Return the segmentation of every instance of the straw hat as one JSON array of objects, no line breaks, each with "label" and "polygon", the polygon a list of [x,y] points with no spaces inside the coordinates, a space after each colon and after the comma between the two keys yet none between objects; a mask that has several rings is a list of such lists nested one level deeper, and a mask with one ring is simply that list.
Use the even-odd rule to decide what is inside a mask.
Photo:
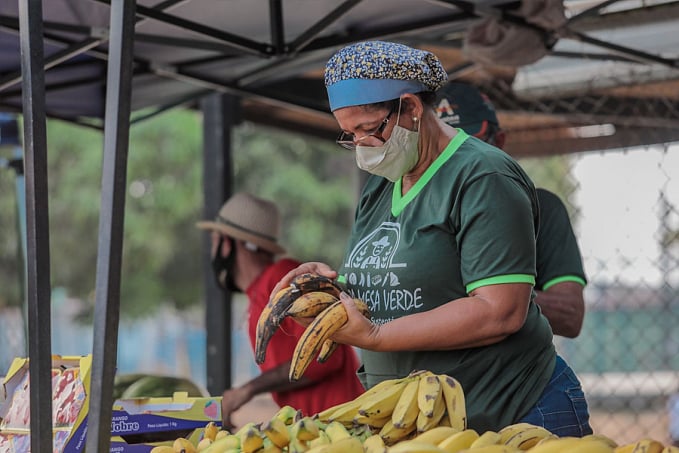
[{"label": "straw hat", "polygon": [[223,205],[214,221],[201,221],[196,223],[197,228],[216,231],[236,239],[250,242],[261,248],[275,254],[284,253],[285,249],[278,244],[278,240],[280,229],[280,215],[277,207],[273,202],[259,198],[247,193],[236,193]]}]

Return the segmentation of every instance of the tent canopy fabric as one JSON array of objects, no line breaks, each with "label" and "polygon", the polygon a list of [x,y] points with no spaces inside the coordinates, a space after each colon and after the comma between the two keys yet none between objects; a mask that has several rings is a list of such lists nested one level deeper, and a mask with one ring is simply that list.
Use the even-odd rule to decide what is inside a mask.
[{"label": "tent canopy fabric", "polygon": [[[442,59],[451,79],[466,80],[486,90],[496,104],[502,126],[512,130],[507,151],[518,156],[605,148],[631,142],[630,127],[637,142],[676,139],[677,111],[666,107],[668,96],[676,102],[679,92],[676,30],[679,25],[679,1],[619,1],[483,0],[474,2],[458,0],[139,0],[136,5],[132,109],[134,122],[179,105],[195,106],[198,99],[213,91],[241,96],[244,119],[333,139],[338,128],[329,112],[322,79],[324,63],[335,50],[351,42],[370,39],[392,40],[433,51]],[[110,0],[50,0],[43,5],[45,55],[46,111],[48,116],[103,128],[110,7]],[[21,78],[19,40],[18,0],[0,2],[0,111],[21,112]],[[573,137],[573,128],[604,123],[626,128],[616,137]],[[469,37],[484,31],[486,41],[508,37],[489,50],[472,46]],[[646,125],[629,119],[643,100],[649,110],[642,112]],[[550,20],[561,5],[564,22]],[[488,62],[488,55],[494,56],[502,65]],[[579,102],[585,95],[595,101]],[[555,146],[545,146],[545,141],[553,141]]]}]

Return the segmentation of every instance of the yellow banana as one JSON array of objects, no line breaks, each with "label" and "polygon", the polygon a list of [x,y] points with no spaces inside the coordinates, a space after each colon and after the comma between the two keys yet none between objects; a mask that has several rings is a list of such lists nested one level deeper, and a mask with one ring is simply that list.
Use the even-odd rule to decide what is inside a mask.
[{"label": "yellow banana", "polygon": [[217,433],[215,437],[215,440],[217,440],[230,435],[232,434],[227,430],[223,429],[220,429]]},{"label": "yellow banana", "polygon": [[390,418],[385,425],[381,429],[379,433],[386,445],[391,446],[404,439],[408,437],[411,433],[415,432],[416,428],[415,424],[408,425],[401,428],[395,427],[392,420]]},{"label": "yellow banana", "polygon": [[417,418],[419,412],[417,394],[418,396],[419,379],[412,379],[405,386],[394,408],[392,415],[392,420],[395,427],[400,428],[414,424]]},{"label": "yellow banana", "polygon": [[318,419],[323,422],[338,421],[348,426],[352,425],[355,417],[358,413],[358,409],[365,400],[375,394],[391,386],[396,382],[406,378],[395,378],[382,381],[372,387],[354,399],[331,407],[323,411],[318,414]]},{"label": "yellow banana", "polygon": [[290,429],[290,437],[293,438],[293,437],[305,442],[317,438],[319,435],[319,427],[312,418],[307,416],[308,417],[303,417],[295,422]]},{"label": "yellow banana", "polygon": [[312,291],[307,293],[302,294],[294,300],[286,310],[285,315],[300,318],[305,318],[314,317],[320,313],[326,308],[339,299],[331,294],[320,291]]},{"label": "yellow banana", "polygon": [[406,440],[400,442],[395,445],[388,448],[388,453],[443,453],[443,450],[437,446],[433,444],[425,442],[421,442],[414,439]]},{"label": "yellow banana", "polygon": [[292,286],[289,286],[280,290],[274,295],[270,299],[259,316],[256,328],[255,351],[255,359],[258,364],[262,364],[265,360],[266,348],[284,316],[285,312],[295,299],[301,295],[300,290]]},{"label": "yellow banana", "polygon": [[[590,439],[586,440],[580,439],[580,441],[575,443],[569,447],[566,451],[570,453],[613,453],[615,449],[611,447],[604,442],[597,440]],[[643,449],[638,452],[660,453],[664,445],[660,444],[660,450],[647,450]]]},{"label": "yellow banana", "polygon": [[175,453],[173,446],[165,445],[161,445],[163,446],[157,446],[151,449],[150,453]]},{"label": "yellow banana", "polygon": [[198,452],[202,452],[205,450],[212,444],[213,440],[207,437],[205,437],[199,441],[196,447],[196,451]]},{"label": "yellow banana", "polygon": [[250,422],[238,432],[240,439],[240,447],[243,453],[252,453],[262,448],[263,444],[264,436],[255,423]]},{"label": "yellow banana", "polygon": [[357,413],[353,420],[354,424],[361,426],[368,426],[374,428],[382,428],[391,417],[389,416],[381,417],[375,416],[371,417]]},{"label": "yellow banana", "polygon": [[590,434],[582,437],[583,440],[598,440],[603,442],[610,446],[610,447],[615,448],[618,446],[617,442],[607,436],[606,436],[602,434]]},{"label": "yellow banana", "polygon": [[479,438],[479,434],[474,429],[466,429],[450,436],[438,443],[438,447],[448,453],[456,453],[469,448],[474,441]]},{"label": "yellow banana", "polygon": [[[234,434],[228,434],[228,433],[222,436],[218,435],[208,448],[204,450],[204,453],[220,453],[231,450],[236,449],[240,449],[240,438]],[[225,431],[219,431],[222,432],[227,432]]]},{"label": "yellow banana", "polygon": [[467,428],[467,424],[465,398],[461,384],[457,380],[450,376],[443,374],[438,376],[441,385],[442,393],[445,403],[450,426],[456,428],[461,431]]},{"label": "yellow banana", "polygon": [[422,433],[427,431],[439,425],[439,423],[444,416],[446,412],[446,408],[445,403],[442,398],[439,398],[435,401],[433,413],[431,417],[426,416],[422,411],[420,411],[416,420],[416,427],[418,433]]},{"label": "yellow banana", "polygon": [[[571,451],[583,442],[582,438],[567,436],[565,437],[558,437],[553,439],[547,438],[540,442],[535,446],[530,449],[530,453],[550,453],[569,452]],[[599,442],[597,443],[603,444],[603,442]],[[590,442],[585,441],[586,443]]]},{"label": "yellow banana", "polygon": [[311,449],[318,446],[331,443],[330,437],[328,435],[322,428],[319,432],[319,433],[318,437],[307,442],[308,447]]},{"label": "yellow banana", "polygon": [[293,382],[298,381],[305,371],[313,358],[318,354],[323,342],[327,339],[347,321],[347,314],[342,303],[338,300],[314,318],[314,319],[307,327],[298,341],[293,354],[289,375],[289,380]]},{"label": "yellow banana", "polygon": [[467,450],[463,450],[466,452],[473,453],[514,453],[521,452],[521,450],[510,446],[499,444],[494,444],[473,448],[475,447],[471,447]]},{"label": "yellow banana", "polygon": [[319,352],[317,359],[318,363],[322,363],[326,362],[339,345],[339,344],[327,338],[323,343]]},{"label": "yellow banana", "polygon": [[387,448],[382,437],[378,434],[373,434],[365,439],[363,442],[363,448],[365,453],[387,453]]},{"label": "yellow banana", "polygon": [[305,441],[303,441],[295,437],[291,437],[290,443],[287,448],[287,453],[302,453],[308,451],[310,448]]},{"label": "yellow banana", "polygon": [[208,438],[209,440],[214,441],[216,437],[217,434],[220,430],[219,426],[215,423],[216,422],[211,421],[206,424],[206,425],[204,429],[204,438]]},{"label": "yellow banana", "polygon": [[175,439],[173,446],[175,453],[196,453],[196,448],[188,439],[181,437]]},{"label": "yellow banana", "polygon": [[354,437],[348,437],[335,442],[319,445],[307,450],[307,453],[364,453],[363,445],[360,440]]},{"label": "yellow banana", "polygon": [[339,299],[342,289],[338,283],[327,277],[313,273],[304,273],[306,274],[301,274],[292,279],[290,286],[298,290],[303,294],[304,293],[315,291],[320,291],[330,293]]},{"label": "yellow banana", "polygon": [[537,426],[532,424],[523,422],[507,425],[497,432],[500,434],[501,438],[499,443],[505,444],[508,440],[517,434],[525,430]]},{"label": "yellow banana", "polygon": [[632,451],[632,453],[660,453],[664,449],[664,445],[660,442],[650,438],[644,438],[639,440],[635,443],[635,447]]},{"label": "yellow banana", "polygon": [[281,448],[286,447],[290,441],[290,437],[288,427],[282,418],[272,416],[267,422],[263,424],[261,430],[264,435],[271,440],[272,443]]},{"label": "yellow banana", "polygon": [[[317,361],[320,363],[325,363],[336,349],[338,348],[339,344],[327,338],[323,343],[320,350],[318,354]],[[357,307],[361,313],[365,316],[369,318],[370,316],[368,307],[366,303],[360,299],[355,298],[354,301]]]},{"label": "yellow banana", "polygon": [[[540,426],[527,426],[507,438],[502,437],[500,442],[506,445],[517,448],[523,451],[527,450],[533,447],[542,439],[553,435],[550,431]],[[502,430],[498,433],[502,434]]]},{"label": "yellow banana", "polygon": [[358,413],[363,416],[370,418],[383,418],[392,415],[395,406],[403,390],[411,378],[406,378],[395,382],[381,391],[372,395],[365,400],[358,409]]},{"label": "yellow banana", "polygon": [[343,424],[337,421],[332,421],[328,423],[324,431],[327,435],[332,443],[337,442],[342,439],[352,437],[351,434]]},{"label": "yellow banana", "polygon": [[277,418],[284,422],[287,425],[291,425],[297,420],[302,417],[302,412],[288,405],[286,405],[279,408],[273,416],[275,418]]},{"label": "yellow banana", "polygon": [[501,440],[501,436],[498,432],[492,431],[486,431],[479,436],[470,446],[470,449],[474,448],[485,447],[485,446],[499,444]]},{"label": "yellow banana", "polygon": [[259,453],[283,453],[284,449],[278,446],[272,442],[269,438],[265,437],[263,440],[263,446],[256,452]]},{"label": "yellow banana", "polygon": [[636,445],[636,442],[633,442],[621,445],[614,448],[614,452],[617,453],[632,453]]},{"label": "yellow banana", "polygon": [[418,405],[420,412],[424,414],[427,417],[432,417],[434,414],[434,408],[437,401],[441,399],[442,390],[440,382],[437,375],[428,372],[422,375],[419,380],[418,395]]},{"label": "yellow banana", "polygon": [[460,432],[456,428],[444,426],[437,426],[432,428],[417,435],[413,440],[438,445],[440,442],[454,434]]}]

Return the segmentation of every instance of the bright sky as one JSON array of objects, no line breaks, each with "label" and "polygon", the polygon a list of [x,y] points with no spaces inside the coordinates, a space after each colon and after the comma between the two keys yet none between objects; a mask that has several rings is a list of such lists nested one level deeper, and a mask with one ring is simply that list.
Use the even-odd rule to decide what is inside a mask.
[{"label": "bright sky", "polygon": [[632,283],[642,281],[652,284],[660,282],[660,273],[658,268],[659,248],[659,218],[661,210],[660,196],[662,192],[674,210],[670,218],[672,227],[679,230],[679,145],[672,145],[666,153],[661,146],[647,149],[638,148],[624,152],[588,153],[576,158],[572,174],[581,186],[573,201],[580,207],[582,215],[576,228],[588,278],[608,281],[617,279]]}]

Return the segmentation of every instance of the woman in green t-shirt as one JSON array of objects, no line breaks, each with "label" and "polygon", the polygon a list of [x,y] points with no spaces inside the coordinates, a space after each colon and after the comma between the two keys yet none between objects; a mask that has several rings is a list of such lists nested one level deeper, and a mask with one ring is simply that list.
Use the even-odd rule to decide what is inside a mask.
[{"label": "woman in green t-shirt", "polygon": [[[394,43],[374,41],[350,45],[337,52],[326,64],[325,82],[332,111],[342,131],[337,144],[355,153],[358,167],[371,173],[362,191],[343,262],[336,270],[323,263],[304,263],[283,278],[272,294],[303,272],[316,272],[344,283],[347,293],[342,296],[349,320],[332,338],[337,342],[353,345],[361,349],[362,367],[357,371],[366,389],[385,379],[402,377],[414,370],[424,369],[456,378],[464,388],[469,426],[479,431],[496,430],[527,418],[559,435],[582,436],[591,432],[586,402],[578,380],[562,359],[557,360],[549,325],[533,301],[536,263],[535,244],[538,216],[538,203],[533,183],[511,156],[440,121],[434,109],[435,92],[448,78],[438,58],[429,52]],[[371,320],[366,319],[353,304],[352,296],[364,300],[370,308]]]}]

